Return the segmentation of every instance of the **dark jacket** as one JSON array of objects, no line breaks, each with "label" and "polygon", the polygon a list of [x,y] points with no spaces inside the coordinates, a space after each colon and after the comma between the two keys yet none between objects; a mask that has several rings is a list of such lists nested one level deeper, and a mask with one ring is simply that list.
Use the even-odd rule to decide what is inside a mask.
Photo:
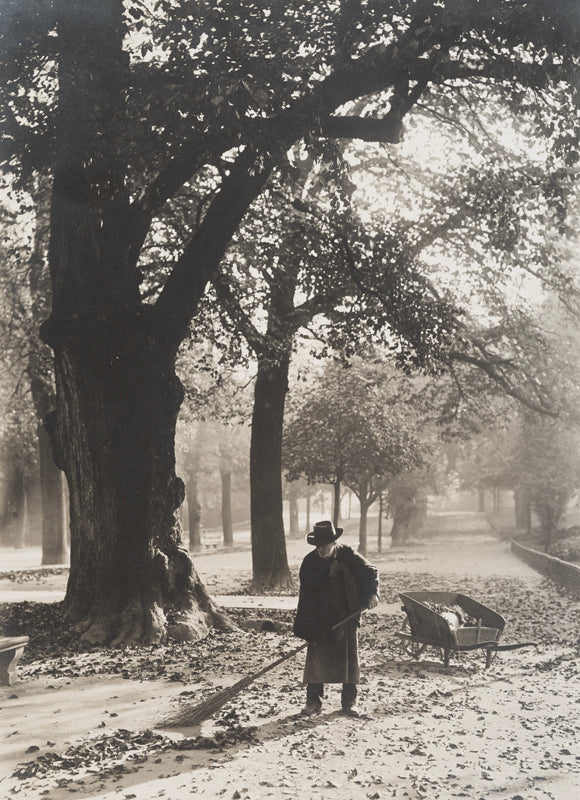
[{"label": "dark jacket", "polygon": [[[327,643],[336,639],[332,626],[356,610],[365,608],[371,596],[378,593],[378,575],[375,567],[351,547],[347,545],[337,544],[333,559],[322,558],[315,549],[304,558],[300,571],[300,591],[297,611],[293,629],[295,635],[310,642]],[[333,569],[340,568],[341,584],[344,590],[340,599],[336,597],[336,581],[331,581],[331,568],[334,558],[338,562]],[[360,626],[360,618],[355,618]]]}]

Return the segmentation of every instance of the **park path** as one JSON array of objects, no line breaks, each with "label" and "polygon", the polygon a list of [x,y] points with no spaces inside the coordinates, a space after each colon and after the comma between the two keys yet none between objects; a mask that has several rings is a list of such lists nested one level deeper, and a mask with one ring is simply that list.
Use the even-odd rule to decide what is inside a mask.
[{"label": "park path", "polygon": [[[439,575],[467,575],[538,578],[537,573],[510,552],[509,542],[500,540],[492,534],[481,530],[486,524],[479,514],[440,515],[451,529],[443,541],[437,538],[420,541],[408,548],[386,548],[379,555],[374,541],[370,539],[368,558],[379,567],[381,574],[392,572],[406,571],[411,575],[426,572]],[[258,596],[231,594],[231,588],[251,579],[252,559],[249,544],[249,532],[242,531],[236,540],[239,544],[232,550],[213,549],[194,555],[194,562],[200,576],[217,603],[227,608],[286,609],[295,608],[295,598],[286,596]],[[59,575],[48,575],[41,580],[23,582],[0,579],[0,602],[21,602],[27,600],[42,602],[55,602],[64,599],[67,577],[66,573]],[[40,546],[22,549],[0,548],[0,572],[40,569],[41,553]],[[290,568],[297,568],[303,558],[311,548],[303,537],[287,539],[287,552]],[[350,526],[340,540],[355,547],[359,544],[357,535]],[[384,603],[376,611],[384,613],[389,611]]]}]

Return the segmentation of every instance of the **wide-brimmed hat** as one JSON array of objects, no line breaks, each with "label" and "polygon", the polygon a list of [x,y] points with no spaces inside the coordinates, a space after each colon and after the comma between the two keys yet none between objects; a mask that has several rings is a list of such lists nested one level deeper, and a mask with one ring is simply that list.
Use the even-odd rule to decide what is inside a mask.
[{"label": "wide-brimmed hat", "polygon": [[317,546],[329,544],[335,541],[343,534],[343,528],[335,528],[334,524],[329,520],[319,522],[315,523],[313,531],[307,534],[306,540],[309,544]]}]

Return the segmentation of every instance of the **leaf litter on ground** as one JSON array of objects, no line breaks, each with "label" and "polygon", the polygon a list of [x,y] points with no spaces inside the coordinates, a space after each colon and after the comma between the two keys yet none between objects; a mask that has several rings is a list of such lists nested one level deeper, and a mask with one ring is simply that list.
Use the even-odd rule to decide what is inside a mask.
[{"label": "leaf litter on ground", "polygon": [[[24,676],[76,677],[105,674],[140,680],[170,680],[197,687],[182,692],[178,702],[198,703],[217,689],[206,676],[225,672],[235,680],[296,645],[290,631],[294,611],[268,609],[268,616],[279,623],[278,630],[263,633],[246,625],[256,610],[239,609],[228,612],[240,628],[228,633],[213,631],[203,641],[104,650],[81,642],[63,616],[61,603],[48,604],[27,602],[0,605],[0,631],[10,635],[26,634],[32,637],[20,667]],[[577,679],[578,631],[580,620],[580,602],[547,580],[538,581],[537,590],[531,590],[528,582],[512,578],[466,576],[444,577],[421,573],[394,572],[381,577],[381,598],[388,603],[397,603],[399,592],[427,589],[431,591],[459,591],[478,600],[507,618],[502,642],[535,641],[541,642],[541,652],[530,657],[526,650],[509,659],[509,664],[519,663],[520,671],[539,676],[555,671],[566,681]],[[253,726],[246,724],[253,716],[276,716],[280,694],[301,698],[302,687],[296,685],[296,667],[285,662],[276,672],[275,686],[262,682],[259,690],[250,688],[214,721],[214,735],[174,738],[149,731],[132,732],[119,730],[68,748],[64,753],[46,752],[16,769],[15,776],[24,779],[52,772],[78,769],[82,765],[116,765],[169,750],[214,749],[223,750],[243,742],[254,743],[260,739]],[[443,712],[458,703],[463,709],[467,701],[463,683],[454,691],[452,682],[459,676],[495,681],[510,673],[501,660],[495,661],[492,673],[483,672],[481,655],[470,653],[454,653],[446,684],[426,695],[420,686],[433,671],[445,675],[442,665],[436,666],[439,655],[435,650],[424,662],[402,658],[396,634],[405,618],[401,615],[365,615],[359,640],[368,675],[377,665],[388,666],[387,678],[375,675],[371,686],[366,674],[360,687],[360,699],[373,714],[413,712],[444,719]],[[406,753],[418,760],[429,758],[429,749],[415,738]],[[459,731],[457,743],[449,741],[447,747],[461,749]],[[288,718],[279,724],[296,724],[296,718]],[[556,646],[568,648],[565,652],[551,653]],[[560,764],[553,756],[545,763]],[[570,726],[570,733],[579,734],[575,726]],[[553,723],[561,726],[565,722],[555,718]],[[475,713],[488,713],[474,707]]]}]

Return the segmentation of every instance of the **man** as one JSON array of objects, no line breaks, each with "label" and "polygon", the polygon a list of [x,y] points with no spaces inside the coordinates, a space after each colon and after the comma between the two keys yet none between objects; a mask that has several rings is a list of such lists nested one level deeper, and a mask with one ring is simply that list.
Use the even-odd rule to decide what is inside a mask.
[{"label": "man", "polygon": [[358,628],[360,624],[360,614],[342,626],[333,627],[354,612],[375,607],[378,602],[378,570],[350,546],[335,543],[344,530],[335,527],[331,521],[322,521],[315,524],[313,531],[306,536],[307,542],[316,548],[304,558],[300,571],[300,591],[297,611],[293,629],[295,636],[309,641],[303,680],[307,685],[307,701],[303,713],[311,714],[321,711],[325,683],[342,683],[341,703],[344,713],[356,716],[357,683],[360,677],[358,654]]}]

